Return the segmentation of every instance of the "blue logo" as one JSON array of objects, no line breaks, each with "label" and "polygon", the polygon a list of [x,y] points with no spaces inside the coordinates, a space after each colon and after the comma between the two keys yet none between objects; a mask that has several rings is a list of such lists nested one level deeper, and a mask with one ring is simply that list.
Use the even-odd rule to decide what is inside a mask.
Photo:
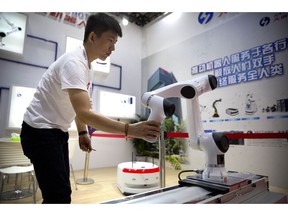
[{"label": "blue logo", "polygon": [[198,17],[198,22],[201,24],[206,24],[212,20],[213,16],[214,13],[212,12],[201,12]]},{"label": "blue logo", "polygon": [[260,20],[259,24],[261,24],[259,25],[263,27],[268,25],[270,22],[270,18],[268,17],[264,17]]}]

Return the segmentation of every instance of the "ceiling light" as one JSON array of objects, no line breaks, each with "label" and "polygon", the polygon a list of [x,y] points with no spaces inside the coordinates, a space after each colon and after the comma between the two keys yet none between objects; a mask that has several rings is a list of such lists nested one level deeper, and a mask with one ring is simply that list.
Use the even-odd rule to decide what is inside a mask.
[{"label": "ceiling light", "polygon": [[128,18],[127,20],[124,16],[122,19],[122,23],[125,27],[126,26],[129,24]]}]

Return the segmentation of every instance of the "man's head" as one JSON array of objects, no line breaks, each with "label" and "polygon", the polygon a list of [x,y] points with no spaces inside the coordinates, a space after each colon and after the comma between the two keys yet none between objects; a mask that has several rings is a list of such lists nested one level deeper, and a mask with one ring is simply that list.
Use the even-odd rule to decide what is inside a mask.
[{"label": "man's head", "polygon": [[84,44],[88,57],[88,61],[91,62],[98,58],[104,61],[115,49],[115,45],[118,39],[118,37],[122,37],[122,30],[117,20],[110,16],[104,13],[97,13],[89,16],[87,22],[85,30],[84,39]]},{"label": "man's head", "polygon": [[88,18],[86,25],[84,37],[84,41],[85,43],[88,39],[90,33],[93,32],[99,37],[100,37],[102,33],[109,31],[111,31],[115,33],[120,37],[122,37],[122,30],[117,20],[110,16],[104,13],[97,13],[90,15]]}]

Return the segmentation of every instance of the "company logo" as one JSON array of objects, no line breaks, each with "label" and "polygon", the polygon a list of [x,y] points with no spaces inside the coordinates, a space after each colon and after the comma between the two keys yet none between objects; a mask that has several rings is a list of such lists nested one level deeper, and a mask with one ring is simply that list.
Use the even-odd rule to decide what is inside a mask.
[{"label": "company logo", "polygon": [[268,17],[263,17],[260,21],[259,23],[261,27],[263,27],[267,26],[270,22],[270,18]]},{"label": "company logo", "polygon": [[214,13],[212,12],[201,12],[198,17],[198,22],[201,24],[206,24],[210,22],[212,20],[213,16]]}]

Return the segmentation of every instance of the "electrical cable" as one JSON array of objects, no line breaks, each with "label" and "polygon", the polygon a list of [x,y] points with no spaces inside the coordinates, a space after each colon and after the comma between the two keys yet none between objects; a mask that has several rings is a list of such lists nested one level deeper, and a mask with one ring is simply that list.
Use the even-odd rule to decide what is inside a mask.
[{"label": "electrical cable", "polygon": [[198,170],[192,169],[194,170],[184,170],[178,173],[178,180],[183,180],[181,178],[181,174],[187,172],[193,172],[197,174],[202,174],[203,170]]}]

